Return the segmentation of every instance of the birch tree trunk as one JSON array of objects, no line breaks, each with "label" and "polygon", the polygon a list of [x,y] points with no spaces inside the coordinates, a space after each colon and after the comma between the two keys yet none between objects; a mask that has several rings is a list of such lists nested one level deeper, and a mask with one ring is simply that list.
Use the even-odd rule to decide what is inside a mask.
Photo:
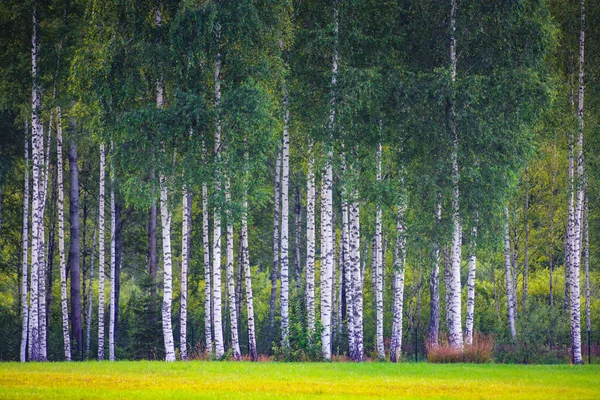
[{"label": "birch tree trunk", "polygon": [[23,204],[22,244],[21,304],[22,314],[22,327],[20,349],[20,362],[27,362],[28,323],[29,321],[29,315],[28,294],[29,290],[28,285],[28,258],[29,236],[29,191],[29,147],[28,143],[29,137],[29,128],[27,122],[25,126],[24,159],[24,181]]},{"label": "birch tree trunk", "polygon": [[40,361],[39,302],[39,287],[38,276],[40,265],[40,227],[43,223],[43,218],[41,206],[41,188],[40,157],[43,157],[43,127],[40,121],[41,95],[38,80],[38,68],[37,64],[39,47],[37,2],[33,3],[32,60],[32,166],[33,187],[32,196],[32,232],[30,298],[29,327],[29,359],[33,361]]},{"label": "birch tree trunk", "polygon": [[[170,362],[175,361],[175,353],[172,326],[172,270],[171,231],[171,226],[172,214],[169,208],[168,194],[169,190],[166,175],[162,172],[159,173],[160,191],[160,208],[162,231],[163,263],[163,293],[162,316],[162,322],[166,361]],[[163,87],[160,77],[157,82],[156,105],[159,109],[163,107],[164,102]],[[157,26],[161,26],[162,18],[160,13],[157,9],[155,17]]]},{"label": "birch tree trunk", "polygon": [[[148,228],[148,272],[151,278],[152,285],[150,289],[150,294],[153,299],[157,299],[157,238],[156,234],[157,228],[157,207],[154,190],[153,188],[152,193],[152,198],[149,215]],[[154,181],[155,177],[154,170],[151,170],[150,179]]]},{"label": "birch tree trunk", "polygon": [[[114,163],[111,163],[110,168],[110,176],[111,226],[111,242],[110,279],[110,297],[109,320],[109,361],[115,361],[115,328],[116,306],[116,214],[115,191],[114,187],[115,183]],[[111,141],[111,152],[114,148]]]},{"label": "birch tree trunk", "polygon": [[504,240],[505,254],[505,266],[506,282],[508,318],[512,338],[516,339],[515,311],[514,308],[515,304],[513,296],[514,296],[511,269],[510,237],[509,220],[509,215],[508,206],[505,206],[505,236]]},{"label": "birch tree trunk", "polygon": [[289,118],[288,99],[286,94],[283,99],[284,117],[284,123],[282,153],[281,197],[281,219],[280,268],[281,289],[280,296],[282,344],[285,348],[289,347],[289,250],[288,245],[289,239],[289,170],[289,133],[288,128]]},{"label": "birch tree trunk", "polygon": [[241,354],[239,344],[237,311],[236,304],[236,297],[234,277],[234,236],[231,209],[230,183],[228,175],[225,178],[225,194],[227,206],[226,217],[227,215],[226,240],[226,267],[227,283],[229,299],[229,304],[231,331],[232,349],[232,355],[236,361],[241,360]]},{"label": "birch tree trunk", "polygon": [[578,123],[577,160],[577,178],[576,185],[577,199],[575,213],[573,221],[573,234],[571,238],[572,247],[571,257],[572,261],[570,274],[571,278],[570,291],[570,310],[571,332],[572,362],[575,364],[583,364],[581,351],[580,302],[580,279],[582,219],[584,198],[584,167],[583,144],[584,114],[584,56],[585,34],[585,1],[581,0],[580,4],[581,10],[581,25],[579,43],[579,83],[578,106]]},{"label": "birch tree trunk", "polygon": [[[439,240],[437,237],[434,241],[434,263],[430,278],[430,316],[428,334],[428,340],[430,345],[437,346],[439,342],[440,309],[439,279],[440,259],[440,245]],[[436,206],[435,216],[436,220],[436,224],[439,228],[441,221],[441,214],[442,210],[441,203],[441,199],[438,195],[438,200]]]},{"label": "birch tree trunk", "polygon": [[352,291],[353,297],[353,323],[354,337],[353,342],[354,348],[352,352],[353,360],[357,362],[364,361],[363,328],[363,281],[361,276],[360,249],[360,221],[359,217],[360,211],[360,207],[357,198],[359,194],[355,191],[353,194],[353,200],[349,207],[350,233],[350,251],[352,274],[352,281],[353,287]]},{"label": "birch tree trunk", "polygon": [[[458,138],[455,117],[454,99],[452,97],[450,107],[450,125],[452,144],[451,153],[452,175],[452,183],[453,187],[452,196],[452,214],[453,234],[451,250],[451,264],[449,278],[447,313],[448,317],[449,343],[453,348],[462,348],[463,342],[461,316],[461,290],[460,273],[461,251],[461,226],[459,206],[459,176],[458,153]],[[451,0],[451,6],[450,23],[451,29],[450,52],[452,85],[454,86],[456,78],[456,64],[457,64],[455,31],[456,33],[455,18],[457,5],[455,0]]]},{"label": "birch tree trunk", "polygon": [[[214,210],[213,227],[213,313],[215,354],[218,359],[223,358],[224,352],[221,301],[222,303],[221,290],[221,215],[219,205],[216,205]],[[220,153],[221,149],[221,121],[218,117],[215,135],[215,155],[216,159],[215,182],[215,193],[219,193],[221,189]],[[221,57],[220,49],[217,53],[215,61],[215,108],[219,107],[221,96],[220,79]],[[220,45],[220,26],[217,22],[217,35],[216,40],[218,45]]]},{"label": "birch tree trunk", "polygon": [[473,344],[473,340],[474,332],[473,328],[474,324],[474,312],[475,290],[476,261],[477,239],[477,217],[475,224],[472,228],[471,246],[470,250],[468,278],[467,283],[467,313],[466,317],[465,340],[467,345]]},{"label": "birch tree trunk", "polygon": [[323,229],[322,246],[322,259],[324,255],[324,261],[321,266],[321,311],[322,335],[322,349],[323,357],[327,360],[331,360],[331,334],[332,300],[333,266],[334,251],[333,242],[333,229],[332,225],[333,219],[333,135],[335,130],[336,116],[336,90],[338,70],[339,51],[338,48],[339,20],[338,5],[336,1],[334,4],[334,41],[332,61],[331,95],[330,100],[329,131],[329,140],[327,144],[326,155],[325,170],[322,179],[322,223]]},{"label": "birch tree trunk", "polygon": [[[47,361],[47,304],[46,300],[47,296],[46,286],[47,272],[47,266],[48,260],[46,256],[47,243],[46,240],[45,219],[47,199],[50,163],[50,149],[52,125],[52,118],[51,116],[48,132],[45,152],[42,153],[41,174],[41,210],[42,222],[39,226],[40,232],[39,231],[40,243],[39,249],[41,254],[39,256],[40,263],[38,273],[38,285],[39,283],[38,296],[39,335],[40,349],[40,360]],[[41,147],[43,150],[43,142]]]},{"label": "birch tree trunk", "polygon": [[77,146],[73,141],[69,148],[70,182],[70,239],[69,262],[70,266],[71,284],[70,292],[71,296],[71,322],[72,338],[75,346],[77,356],[81,357],[83,353],[83,342],[81,317],[81,299],[80,266],[79,201],[79,175]]},{"label": "birch tree trunk", "polygon": [[180,351],[182,360],[187,360],[187,287],[190,253],[191,211],[192,201],[191,192],[185,184],[183,188],[182,213],[182,251],[181,274],[180,283],[181,287],[180,294]]},{"label": "birch tree trunk", "polygon": [[66,259],[65,248],[64,213],[64,195],[62,149],[63,145],[62,132],[62,123],[61,110],[59,106],[57,110],[57,174],[58,196],[59,241],[60,270],[61,288],[61,308],[63,335],[64,352],[66,361],[71,361],[71,349],[69,331],[68,300],[67,295]]},{"label": "birch tree trunk", "polygon": [[[351,253],[350,236],[349,211],[347,187],[343,182],[341,187],[342,195],[342,230],[341,234],[343,258],[342,259],[343,267],[342,265],[344,284],[346,308],[346,312],[349,352],[350,359],[354,359],[354,311],[353,302],[354,304],[353,265],[354,260]],[[346,168],[345,163],[345,155],[342,155],[342,161],[341,169],[342,177],[345,177]]]},{"label": "birch tree trunk", "polygon": [[299,184],[296,188],[296,198],[295,221],[295,252],[294,250],[295,258],[295,285],[297,290],[299,290],[301,281],[301,245],[302,223],[302,204],[300,187]]},{"label": "birch tree trunk", "polygon": [[315,326],[315,277],[314,273],[315,263],[315,207],[316,199],[315,180],[314,165],[313,144],[311,140],[309,143],[309,162],[307,176],[307,241],[306,264],[306,298],[307,320],[309,335],[314,334]]},{"label": "birch tree trunk", "polygon": [[99,188],[99,237],[98,241],[99,251],[99,294],[98,317],[98,361],[104,361],[104,342],[105,336],[104,331],[105,283],[105,274],[104,270],[105,266],[105,196],[105,179],[106,157],[105,146],[103,142],[100,147],[100,165]]},{"label": "birch tree trunk", "polygon": [[274,195],[274,214],[273,237],[273,264],[271,274],[271,287],[270,302],[269,325],[269,335],[270,341],[275,341],[274,334],[275,312],[277,292],[277,282],[279,273],[280,241],[279,227],[281,222],[280,219],[280,209],[281,193],[280,189],[281,181],[281,152],[278,146],[276,152],[277,154],[275,172]]},{"label": "birch tree trunk", "polygon": [[[385,352],[383,338],[383,319],[384,315],[383,296],[383,277],[382,242],[382,212],[380,204],[377,204],[376,215],[375,249],[376,254],[374,258],[375,262],[375,266],[376,290],[375,294],[376,302],[376,345],[378,357],[380,359],[385,359]],[[381,143],[379,143],[377,153],[377,174],[376,178],[379,184],[382,179],[382,148]]]},{"label": "birch tree trunk", "polygon": [[[587,190],[585,192],[583,223],[583,236],[582,234],[583,243],[582,256],[584,261],[585,281],[586,305],[586,325],[588,337],[590,339],[591,329],[591,307],[589,266],[589,220],[588,197]],[[586,189],[587,189],[587,182],[586,184]]]},{"label": "birch tree trunk", "polygon": [[397,362],[401,359],[402,332],[403,316],[403,305],[404,283],[406,252],[406,244],[404,218],[404,204],[401,203],[398,207],[397,223],[396,227],[397,233],[395,252],[394,258],[395,262],[393,273],[393,284],[394,288],[393,295],[394,302],[393,311],[393,317],[392,336],[390,354],[390,361]]},{"label": "birch tree trunk", "polygon": [[[87,357],[89,360],[91,341],[91,327],[92,323],[93,303],[93,293],[94,271],[95,250],[96,242],[96,225],[93,232],[91,253],[90,264],[89,283],[87,297],[88,298],[87,305],[88,308],[86,324],[86,359]],[[65,294],[66,292],[66,281],[65,283]]]},{"label": "birch tree trunk", "polygon": [[206,183],[203,183],[202,188],[203,221],[203,256],[204,266],[205,288],[205,300],[204,304],[205,308],[205,333],[206,349],[210,356],[213,352],[212,321],[212,293],[211,276],[212,274],[210,258],[209,220],[208,207],[208,188]]},{"label": "birch tree trunk", "polygon": [[256,342],[254,311],[253,299],[252,282],[249,255],[248,230],[248,223],[247,219],[248,209],[248,198],[247,187],[249,179],[248,178],[248,153],[245,153],[245,158],[246,162],[245,167],[245,178],[243,206],[241,221],[241,248],[245,280],[248,331],[249,341],[249,353],[252,361],[258,361],[258,356]]}]

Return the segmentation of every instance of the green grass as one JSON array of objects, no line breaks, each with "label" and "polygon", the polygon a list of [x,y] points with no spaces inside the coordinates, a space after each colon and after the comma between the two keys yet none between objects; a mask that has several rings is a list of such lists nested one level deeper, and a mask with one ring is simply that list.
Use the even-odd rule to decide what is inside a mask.
[{"label": "green grass", "polygon": [[577,366],[560,365],[552,366],[443,364],[337,363],[291,363],[209,362],[195,361],[171,363],[152,362],[17,363],[0,363],[0,399],[56,398],[65,399],[98,398],[169,399],[202,398],[273,398],[278,397],[301,398],[371,398],[514,399],[600,399],[600,366]]}]

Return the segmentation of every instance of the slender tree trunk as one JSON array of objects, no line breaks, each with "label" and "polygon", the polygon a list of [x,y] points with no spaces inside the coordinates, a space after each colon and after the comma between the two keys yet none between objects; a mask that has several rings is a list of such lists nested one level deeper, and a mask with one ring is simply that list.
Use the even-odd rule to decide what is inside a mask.
[{"label": "slender tree trunk", "polygon": [[[93,309],[93,294],[94,272],[95,251],[96,241],[96,227],[95,225],[93,233],[90,263],[89,282],[87,296],[88,299],[87,304],[88,310],[87,314],[86,327],[86,358],[90,358],[91,334],[92,317]],[[66,293],[66,278],[65,280],[65,295]]]},{"label": "slender tree trunk", "polygon": [[64,210],[64,195],[63,172],[63,166],[62,149],[63,145],[62,132],[62,123],[61,110],[59,106],[57,110],[57,170],[58,192],[58,207],[59,229],[59,244],[60,266],[61,292],[61,308],[65,361],[71,361],[71,349],[69,331],[68,300],[67,297],[66,257],[65,250]]},{"label": "slender tree trunk", "polygon": [[390,354],[390,361],[397,362],[401,359],[402,332],[403,314],[404,275],[405,271],[406,249],[406,244],[404,218],[404,204],[402,203],[398,206],[397,225],[397,234],[395,252],[394,256],[395,262],[393,273],[394,288],[393,295],[394,302],[393,311],[393,317],[392,336]]},{"label": "slender tree trunk", "polygon": [[181,274],[180,283],[181,287],[180,294],[180,351],[182,360],[187,360],[188,357],[187,352],[187,291],[188,293],[187,285],[190,256],[191,222],[192,195],[190,190],[185,184],[183,188],[182,213],[182,251]]},{"label": "slender tree trunk", "polygon": [[325,360],[331,360],[331,322],[332,300],[333,266],[334,251],[333,244],[333,163],[333,139],[335,130],[336,116],[336,91],[338,70],[339,48],[338,42],[339,26],[338,6],[337,1],[334,4],[334,39],[331,74],[332,72],[331,85],[332,89],[330,97],[329,134],[329,139],[327,143],[325,168],[322,180],[322,217],[321,215],[324,236],[322,238],[322,259],[324,256],[324,261],[321,266],[321,308],[322,338],[322,353]]},{"label": "slender tree trunk", "polygon": [[41,175],[40,171],[41,161],[40,157],[43,157],[43,127],[40,121],[41,95],[38,80],[38,55],[39,47],[37,1],[33,5],[32,63],[32,176],[33,180],[32,201],[32,231],[30,297],[29,326],[29,360],[40,361],[40,353],[38,287],[39,289],[38,276],[40,265],[40,227],[43,223],[43,216],[41,212]]},{"label": "slender tree trunk", "polygon": [[[150,209],[148,227],[148,270],[151,280],[150,294],[153,299],[157,299],[157,285],[157,238],[156,234],[157,228],[157,205],[153,194]],[[151,173],[151,180],[155,179],[154,170]]]},{"label": "slender tree trunk", "polygon": [[295,279],[296,289],[299,290],[301,281],[301,252],[302,218],[302,207],[301,192],[299,184],[296,188],[296,199],[295,222],[295,252],[294,250],[295,258]]},{"label": "slender tree trunk", "polygon": [[81,314],[80,254],[79,225],[79,176],[77,146],[73,141],[70,146],[69,155],[70,175],[71,179],[70,186],[70,235],[69,268],[71,276],[71,323],[72,337],[76,350],[77,358],[82,357],[83,348]]},{"label": "slender tree trunk", "polygon": [[252,361],[258,361],[258,356],[256,342],[254,311],[252,284],[252,280],[249,255],[248,226],[248,189],[249,179],[248,160],[249,156],[246,151],[245,156],[244,186],[243,201],[243,206],[241,220],[241,243],[239,251],[241,251],[242,256],[245,280],[248,331],[249,343],[249,354]]},{"label": "slender tree trunk", "polygon": [[307,241],[306,264],[306,298],[307,320],[308,330],[310,335],[314,334],[315,326],[315,277],[314,273],[315,263],[315,210],[316,198],[313,149],[313,144],[311,140],[309,143],[309,162],[307,176]]},{"label": "slender tree trunk", "polygon": [[104,361],[104,341],[105,339],[104,328],[105,288],[105,273],[104,271],[105,265],[105,183],[106,155],[105,146],[103,142],[100,147],[100,155],[99,200],[99,237],[98,241],[99,245],[99,294],[98,317],[98,361]]},{"label": "slender tree trunk", "polygon": [[42,224],[39,225],[40,244],[39,249],[40,253],[39,258],[40,261],[38,273],[38,282],[39,286],[38,291],[38,307],[39,329],[40,355],[42,362],[47,360],[47,305],[47,294],[46,285],[48,272],[47,267],[48,260],[46,256],[48,244],[46,238],[45,220],[47,200],[50,163],[50,149],[52,125],[52,117],[51,119],[46,142],[46,150],[42,153],[41,174],[41,208]]},{"label": "slender tree trunk", "polygon": [[[222,358],[224,354],[224,347],[222,326],[221,293],[221,210],[220,205],[216,205],[214,210],[213,229],[213,314],[215,350],[216,358]],[[215,193],[219,193],[221,189],[221,176],[220,165],[221,159],[220,155],[221,147],[221,121],[218,117],[215,135],[215,155],[216,159],[215,184]],[[219,50],[216,55],[215,66],[215,107],[219,107],[221,95],[220,80],[221,56]],[[220,26],[217,22],[217,42],[220,47]]]},{"label": "slender tree trunk", "polygon": [[[453,234],[451,252],[451,264],[449,278],[447,312],[449,324],[448,328],[449,332],[449,342],[452,347],[457,348],[461,348],[463,344],[461,314],[461,290],[460,273],[461,251],[461,226],[459,206],[460,199],[459,194],[458,138],[455,118],[454,95],[453,92],[450,107],[449,123],[452,142],[451,154],[452,174],[452,183],[453,187],[452,196],[452,212]],[[451,0],[451,6],[450,23],[451,29],[450,52],[452,86],[454,86],[456,78],[456,66],[457,62],[456,49],[456,36],[455,38],[456,26],[455,18],[457,6],[456,0]]]},{"label": "slender tree trunk", "polygon": [[581,8],[581,25],[579,43],[579,74],[578,119],[579,124],[578,128],[577,155],[577,175],[576,188],[577,198],[574,218],[573,220],[572,251],[571,255],[572,259],[571,269],[570,273],[571,277],[570,294],[571,299],[570,304],[572,362],[575,364],[582,364],[580,314],[580,278],[582,221],[584,197],[584,167],[583,144],[584,114],[584,55],[585,33],[585,1],[581,0],[580,4]]},{"label": "slender tree trunk", "polygon": [[[383,271],[382,246],[383,242],[382,235],[382,210],[380,204],[377,204],[376,215],[375,249],[376,254],[375,258],[375,266],[376,290],[375,294],[376,302],[376,345],[378,357],[380,359],[385,359],[385,352],[383,338],[383,319],[384,315],[383,296]],[[377,181],[381,183],[382,177],[382,148],[381,143],[378,144],[377,159]]]},{"label": "slender tree trunk", "polygon": [[234,277],[234,233],[231,209],[230,183],[228,175],[225,178],[225,192],[227,207],[226,216],[227,216],[226,239],[226,267],[227,283],[229,299],[229,304],[232,346],[232,354],[235,360],[237,361],[241,360],[241,353],[239,345],[238,326],[237,310],[236,305],[237,304],[236,297]]},{"label": "slender tree trunk", "polygon": [[243,273],[243,262],[242,235],[241,228],[238,232],[238,253],[237,255],[238,259],[236,273],[235,283],[236,303],[236,314],[238,318],[238,326],[241,325],[241,321],[242,313],[241,307],[243,300],[243,282],[244,278]]},{"label": "slender tree trunk", "polygon": [[508,311],[508,319],[512,338],[515,339],[517,334],[516,332],[515,317],[514,307],[515,303],[513,299],[514,294],[513,291],[513,287],[511,269],[510,237],[508,206],[505,206],[505,237],[504,241],[505,253],[505,262],[506,284]]},{"label": "slender tree trunk", "polygon": [[[163,293],[162,316],[162,322],[166,361],[170,362],[175,361],[175,354],[172,324],[172,262],[171,239],[171,228],[172,214],[170,210],[168,196],[169,189],[168,187],[167,178],[163,172],[159,172],[160,190],[160,208],[162,231],[163,263]],[[163,107],[164,101],[164,94],[162,81],[160,77],[157,81],[156,106],[159,109]],[[161,26],[162,22],[162,17],[160,11],[156,10],[155,19],[157,26]]]},{"label": "slender tree trunk", "polygon": [[29,128],[27,122],[25,126],[24,159],[24,181],[23,204],[22,244],[21,298],[22,320],[22,327],[20,349],[20,362],[27,362],[28,323],[29,319],[28,291],[28,259],[29,237],[29,185],[29,147],[28,143],[29,137]]},{"label": "slender tree trunk", "polygon": [[[549,285],[550,305],[551,307],[554,306],[553,283],[553,250],[552,239],[550,239],[550,244],[548,248],[549,268]],[[553,223],[552,221],[549,230],[549,237],[552,238],[553,230]]]},{"label": "slender tree trunk", "polygon": [[[212,274],[210,258],[209,220],[208,207],[208,188],[206,183],[203,183],[202,188],[203,221],[203,258],[204,266],[205,288],[205,300],[204,304],[205,308],[205,335],[206,349],[210,356],[213,352],[212,321],[212,293],[211,276]],[[204,141],[203,143],[203,150],[204,148]]]},{"label": "slender tree trunk", "polygon": [[345,154],[342,154],[341,161],[341,174],[343,178],[341,187],[342,209],[342,224],[341,228],[342,254],[343,254],[342,261],[346,309],[347,329],[348,335],[349,357],[354,360],[354,325],[353,321],[354,315],[354,309],[353,305],[354,299],[353,270],[353,262],[355,261],[351,253],[350,235],[349,212],[348,196],[347,187],[345,183],[346,177],[346,161]]},{"label": "slender tree trunk", "polygon": [[[430,316],[428,334],[428,340],[430,345],[437,346],[439,342],[440,309],[439,279],[440,253],[440,248],[439,239],[436,238],[434,242],[434,262],[430,278]],[[436,206],[436,224],[439,228],[441,221],[441,213],[442,209],[441,204],[441,200],[438,196],[438,200]]]},{"label": "slender tree trunk", "polygon": [[475,291],[476,261],[477,239],[477,217],[475,223],[475,224],[472,228],[472,233],[470,254],[469,261],[469,270],[467,284],[467,312],[466,319],[465,338],[466,344],[470,345],[473,344],[474,328],[474,313]]},{"label": "slender tree trunk", "polygon": [[587,182],[586,184],[585,197],[584,201],[583,230],[583,244],[582,255],[584,262],[585,282],[586,304],[586,325],[588,337],[589,339],[591,332],[591,309],[590,286],[589,263],[589,210],[588,205]]},{"label": "slender tree trunk", "polygon": [[353,321],[354,337],[353,342],[354,348],[352,352],[353,360],[357,362],[364,361],[363,328],[363,282],[360,269],[360,221],[359,217],[360,211],[360,207],[357,198],[359,194],[355,191],[353,195],[353,200],[349,207],[350,235],[350,251],[352,274],[352,281],[353,287],[352,291],[353,297]]},{"label": "slender tree trunk", "polygon": [[275,314],[277,291],[277,282],[279,273],[280,241],[279,227],[281,222],[280,219],[280,207],[281,193],[280,189],[281,181],[281,151],[277,147],[277,157],[275,173],[274,196],[274,214],[273,237],[273,265],[271,273],[271,289],[270,302],[269,325],[269,339],[271,342],[275,340],[274,333]]},{"label": "slender tree trunk", "polygon": [[284,116],[284,123],[282,153],[281,197],[281,219],[280,268],[281,289],[280,293],[281,323],[282,343],[284,347],[289,347],[289,249],[289,154],[289,133],[288,129],[289,119],[288,99],[286,93],[283,100]]},{"label": "slender tree trunk", "polygon": [[[116,305],[116,215],[115,192],[115,177],[114,166],[111,162],[110,171],[110,176],[111,226],[111,242],[110,279],[110,297],[109,320],[109,361],[115,361],[115,327]],[[111,151],[115,150],[111,142]]]},{"label": "slender tree trunk", "polygon": [[514,310],[515,320],[517,317],[518,308],[517,305],[518,271],[518,253],[519,249],[518,220],[516,202],[513,211],[513,238],[512,269],[511,267],[513,290],[512,288],[514,306]]}]

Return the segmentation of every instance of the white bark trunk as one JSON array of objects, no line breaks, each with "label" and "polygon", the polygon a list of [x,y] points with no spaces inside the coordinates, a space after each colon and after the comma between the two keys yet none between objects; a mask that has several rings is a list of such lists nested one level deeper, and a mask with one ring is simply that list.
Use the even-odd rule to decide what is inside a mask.
[{"label": "white bark trunk", "polygon": [[190,242],[191,220],[191,192],[185,184],[183,188],[182,213],[182,254],[180,287],[180,351],[182,360],[187,360],[187,283],[188,277],[190,249],[189,248]]},{"label": "white bark trunk", "polygon": [[32,171],[33,180],[32,207],[32,231],[30,297],[29,328],[29,359],[33,361],[40,361],[39,312],[39,298],[38,291],[39,287],[38,276],[40,265],[40,236],[39,238],[40,227],[43,223],[43,216],[41,213],[41,181],[40,166],[41,162],[40,157],[43,157],[43,128],[39,116],[41,104],[41,95],[38,82],[37,62],[39,47],[39,38],[37,32],[39,27],[37,18],[38,18],[36,5],[34,2],[33,17],[32,54],[32,148],[32,162],[33,166]]},{"label": "white bark trunk", "polygon": [[105,146],[103,142],[100,147],[100,155],[99,200],[99,237],[98,241],[99,249],[99,294],[98,317],[98,360],[100,361],[104,360],[104,342],[105,336],[104,331],[105,283],[105,274],[104,270],[105,266],[105,220],[104,216],[105,210],[105,179],[106,157]]},{"label": "white bark trunk", "polygon": [[249,182],[248,175],[248,153],[245,153],[245,158],[246,162],[245,169],[245,182],[243,208],[241,219],[241,249],[238,251],[241,251],[243,256],[243,264],[245,280],[248,331],[249,341],[249,353],[252,361],[258,361],[258,356],[256,342],[253,297],[251,272],[249,256],[248,229],[248,223],[247,219],[248,209],[248,199],[247,186]]},{"label": "white bark trunk", "polygon": [[65,358],[66,361],[71,361],[71,354],[69,330],[69,320],[68,309],[67,288],[66,265],[65,241],[64,218],[64,194],[63,171],[63,165],[62,150],[63,146],[62,131],[62,123],[61,110],[59,106],[57,110],[57,174],[58,196],[59,242],[60,268],[61,292],[61,309],[62,319],[63,339]]},{"label": "white bark trunk", "polygon": [[229,177],[225,176],[225,194],[227,206],[226,217],[227,215],[226,240],[226,267],[227,283],[229,299],[229,303],[232,349],[232,355],[234,359],[238,361],[241,360],[241,354],[239,345],[238,326],[238,321],[236,303],[236,296],[234,276],[234,240],[233,223],[231,211],[231,203],[230,184]]},{"label": "white bark trunk", "polygon": [[29,147],[28,143],[29,135],[29,128],[27,123],[25,129],[25,143],[24,147],[25,151],[24,164],[24,181],[23,204],[22,246],[22,253],[21,298],[22,320],[22,328],[20,350],[20,362],[27,362],[28,324],[29,320],[28,290],[28,258],[29,236],[29,185]]},{"label": "white bark trunk", "polygon": [[284,115],[284,124],[282,154],[281,196],[281,224],[280,261],[280,268],[281,289],[280,296],[282,343],[284,347],[289,347],[289,250],[289,153],[289,134],[288,129],[289,115],[287,95],[283,99]]},{"label": "white bark trunk", "polygon": [[[375,295],[376,301],[376,344],[378,359],[385,359],[385,353],[383,337],[383,319],[384,315],[383,294],[383,271],[382,246],[383,242],[382,237],[382,210],[380,204],[377,204],[376,215],[375,248],[376,254],[374,258],[375,262],[375,267],[374,265],[376,282],[375,281],[376,291]],[[382,178],[382,148],[381,143],[379,143],[377,153],[377,181],[380,182]]]},{"label": "white bark trunk", "polygon": [[397,234],[395,252],[395,262],[393,274],[394,285],[393,300],[394,298],[393,317],[392,336],[390,354],[390,360],[393,362],[399,362],[401,359],[403,313],[403,300],[405,276],[406,244],[405,234],[406,230],[404,223],[404,204],[398,206],[397,224],[396,226]]},{"label": "white bark trunk", "polygon": [[510,240],[509,219],[509,215],[508,206],[505,206],[505,236],[504,240],[505,252],[505,268],[506,282],[508,317],[509,325],[512,338],[515,339],[517,334],[516,332],[515,315],[514,304],[515,306],[514,298],[511,268]]},{"label": "white bark trunk", "polygon": [[[91,327],[92,323],[93,303],[93,294],[94,272],[95,251],[96,241],[96,225],[93,232],[91,255],[90,269],[89,278],[89,283],[87,297],[88,299],[87,304],[88,308],[86,324],[86,358],[89,358],[91,341]],[[65,288],[66,291],[66,285]]]},{"label": "white bark trunk", "polygon": [[353,360],[359,362],[364,360],[363,329],[363,281],[361,276],[360,249],[360,207],[357,199],[358,195],[356,192],[352,196],[353,200],[349,208],[350,232],[349,230],[350,252],[350,261],[352,272],[353,313],[353,330],[354,338],[353,340],[354,348],[351,354]]},{"label": "white bark trunk", "polygon": [[[430,279],[430,316],[428,338],[429,343],[434,346],[437,346],[439,342],[440,306],[439,287],[440,254],[440,245],[439,240],[437,237],[434,241],[434,263]],[[442,206],[441,205],[441,199],[439,196],[436,206],[436,225],[439,226],[441,219]]]},{"label": "white bark trunk", "polygon": [[210,259],[209,219],[208,206],[208,191],[207,184],[203,182],[202,189],[203,219],[203,256],[204,266],[205,288],[205,299],[204,303],[205,309],[205,335],[206,349],[209,354],[213,353],[212,320],[211,316],[212,314],[212,276],[212,271]]},{"label": "white bark trunk", "polygon": [[570,306],[572,361],[575,364],[582,364],[581,338],[580,305],[580,278],[582,217],[583,213],[584,191],[584,167],[583,144],[584,114],[584,68],[585,22],[585,1],[581,0],[580,4],[581,10],[581,26],[579,42],[579,73],[578,116],[579,127],[578,131],[577,152],[576,205],[573,222],[572,249],[571,257],[572,261],[571,267]]},{"label": "white bark trunk", "polygon": [[[224,350],[221,302],[222,302],[221,287],[221,219],[220,208],[217,204],[214,211],[213,226],[213,313],[215,354],[217,358],[222,358],[224,354]],[[215,155],[216,159],[215,184],[215,193],[219,193],[221,189],[220,163],[221,131],[221,122],[218,117],[215,135]],[[215,107],[219,106],[221,97],[220,80],[221,56],[219,50],[216,55],[215,66]],[[217,25],[217,42],[220,46],[220,25]]]},{"label": "white bark trunk", "polygon": [[[114,164],[111,163],[110,180],[111,187],[110,191],[111,209],[111,246],[110,275],[110,297],[109,320],[109,361],[115,361],[115,330],[116,308],[116,215],[115,192],[114,188],[115,182],[115,177]],[[111,151],[113,151],[114,147],[111,142]]]},{"label": "white bark trunk", "polygon": [[476,261],[477,237],[477,227],[475,224],[472,228],[472,238],[469,261],[469,270],[467,284],[467,310],[466,319],[465,338],[466,344],[471,345],[473,342],[474,330],[473,332],[474,320],[474,312],[475,290]]},{"label": "white bark trunk", "polygon": [[315,180],[314,165],[313,144],[311,140],[309,144],[309,161],[307,177],[307,242],[306,265],[306,298],[307,318],[308,330],[310,335],[314,334],[315,326],[315,277],[314,273],[315,263],[315,209],[316,199]]},{"label": "white bark trunk", "polygon": [[[47,199],[49,177],[50,159],[50,151],[52,124],[52,115],[51,115],[46,144],[46,148],[42,158],[41,171],[41,214],[42,222],[39,226],[40,232],[39,231],[40,243],[39,249],[40,251],[39,260],[38,281],[39,285],[38,294],[39,303],[38,307],[39,319],[39,330],[40,358],[43,362],[47,360],[47,318],[46,291],[47,269],[47,247],[45,225],[45,218]],[[41,147],[43,149],[43,141]]]},{"label": "white bark trunk", "polygon": [[[449,274],[448,298],[447,311],[449,326],[449,342],[452,347],[457,348],[462,348],[463,342],[461,316],[461,290],[460,273],[461,251],[461,227],[459,205],[459,176],[458,153],[458,139],[455,118],[454,98],[451,100],[450,123],[452,146],[451,153],[453,194],[452,195],[452,212],[453,234],[451,252],[451,264]],[[454,85],[456,78],[456,66],[457,62],[456,53],[455,23],[456,7],[456,0],[451,0],[451,40],[450,47],[451,73],[452,85]]]}]

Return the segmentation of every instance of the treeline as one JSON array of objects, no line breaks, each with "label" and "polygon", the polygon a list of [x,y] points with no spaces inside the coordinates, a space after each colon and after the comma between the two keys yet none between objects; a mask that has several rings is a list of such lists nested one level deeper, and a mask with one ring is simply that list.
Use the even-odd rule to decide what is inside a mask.
[{"label": "treeline", "polygon": [[599,343],[591,328],[598,322],[596,254],[598,142],[598,6],[594,3],[528,0],[479,3],[454,0],[378,2],[358,1],[51,1],[5,1],[0,7],[1,62],[0,261],[0,358],[25,361],[142,358],[175,359],[273,356],[285,360],[377,359],[402,360],[403,355],[439,346],[461,349],[472,344],[479,333],[496,337],[496,360],[508,362],[583,362],[582,343]]}]

